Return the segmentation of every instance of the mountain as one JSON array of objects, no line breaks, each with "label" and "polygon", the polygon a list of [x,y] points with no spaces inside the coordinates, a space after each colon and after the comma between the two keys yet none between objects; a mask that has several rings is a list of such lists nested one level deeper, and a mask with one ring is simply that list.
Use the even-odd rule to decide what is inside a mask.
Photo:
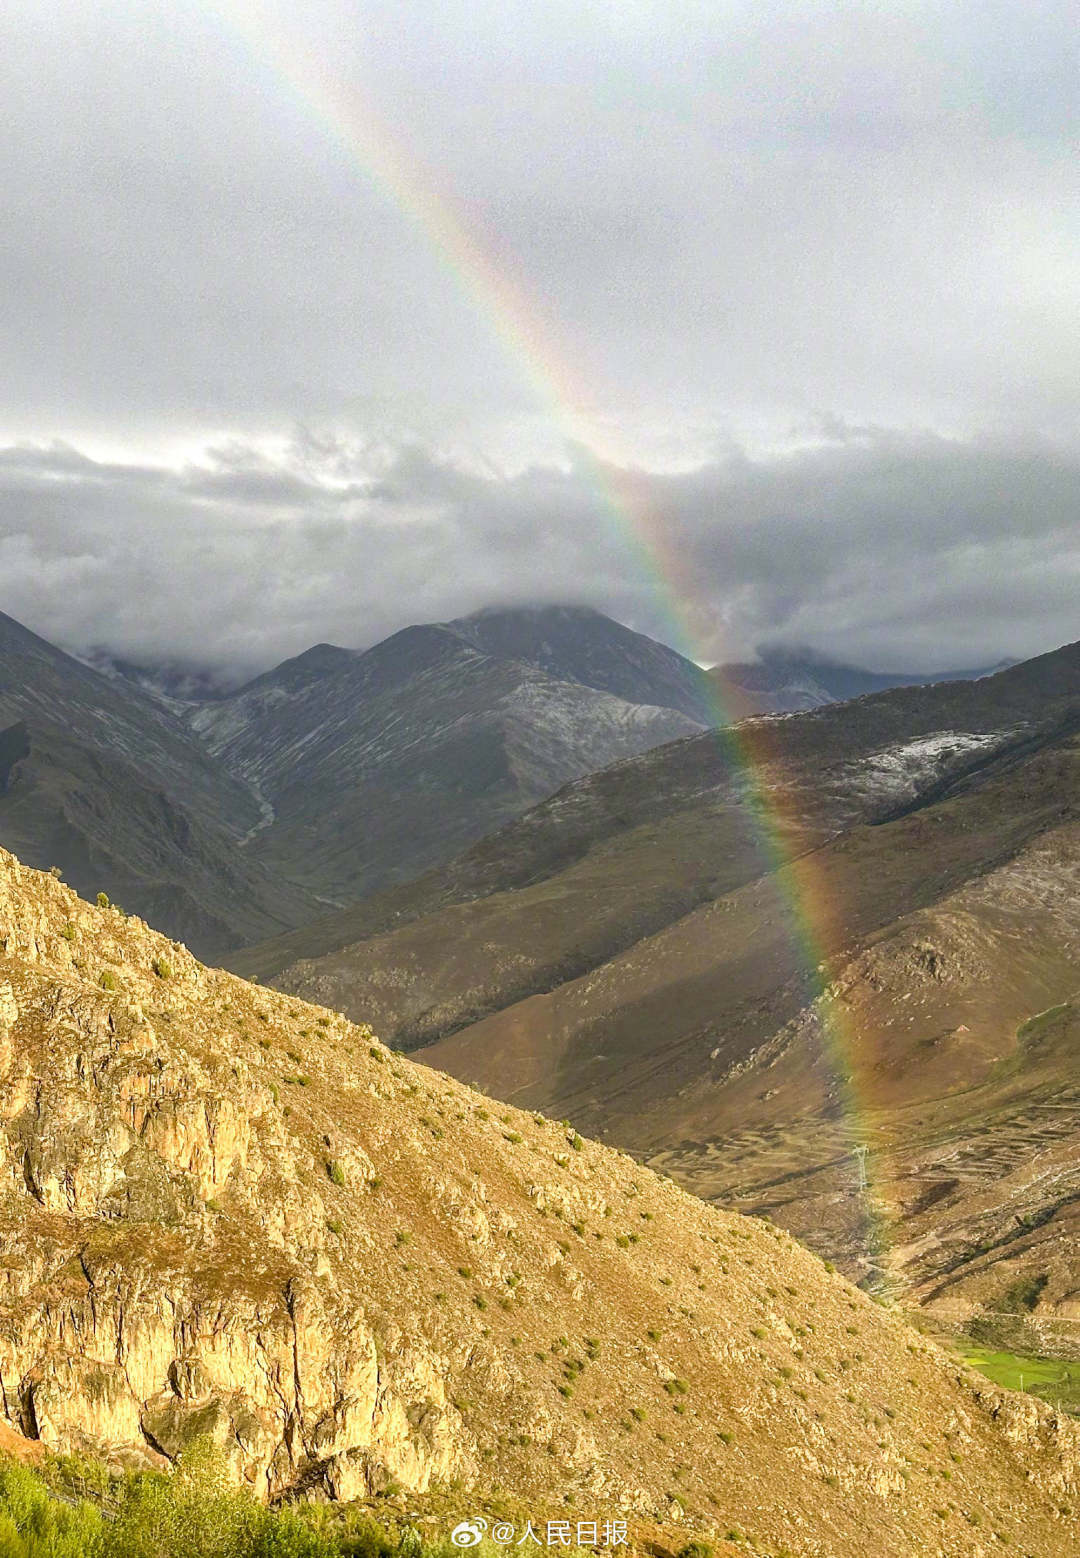
[{"label": "mountain", "polygon": [[1013,662],[1004,661],[990,667],[928,673],[875,673],[807,654],[801,655],[768,648],[756,662],[727,663],[713,667],[707,675],[716,687],[720,705],[731,718],[743,718],[763,713],[801,712],[831,702],[848,700],[896,687],[978,679],[1006,668]]},{"label": "mountain", "polygon": [[417,1517],[431,1506],[451,1525],[482,1513],[516,1521],[625,1519],[633,1552],[674,1553],[696,1537],[724,1552],[907,1558],[913,1553],[975,1554],[985,1541],[1050,1558],[1072,1551],[1071,1507],[1080,1473],[1080,1427],[1034,1399],[993,1388],[766,1222],[713,1209],[629,1159],[541,1116],[499,1105],[384,1048],[365,1026],[198,964],[182,947],[0,852],[0,1147],[6,1167],[0,1228],[0,1357],[5,1446],[87,1452],[129,1465],[163,1465],[196,1437],[211,1436],[232,1475],[269,1494],[363,1499]]},{"label": "mountain", "polygon": [[209,953],[296,924],[317,908],[307,894],[276,879],[238,850],[236,841],[259,822],[259,807],[248,789],[225,772],[171,710],[125,680],[107,677],[67,655],[6,616],[0,615],[0,839],[42,869],[55,865],[85,894],[102,890],[142,913],[155,915],[172,933]]},{"label": "mountain", "polygon": [[588,607],[548,606],[542,607],[490,608],[448,624],[451,630],[485,654],[526,663],[562,681],[572,682],[610,694],[630,702],[679,710],[700,725],[715,724],[716,715],[706,675],[698,666],[669,647],[632,630],[597,611]]},{"label": "mountain", "polygon": [[333,902],[409,878],[447,858],[579,775],[701,729],[707,717],[703,675],[691,661],[585,608],[483,612],[457,622],[408,628],[364,653],[320,644],[227,697],[191,711],[190,726],[227,770],[262,798],[265,822],[251,841],[250,855]]},{"label": "mountain", "polygon": [[[966,1323],[1019,1282],[1037,1284],[1023,1323],[1066,1353],[1080,1278],[1071,1223],[1080,1136],[1071,1015],[1080,980],[1074,919],[1080,809],[1080,646],[1072,646],[979,681],[898,689],[788,717],[747,722],[731,735],[694,737],[573,784],[440,872],[245,953],[242,964],[288,990],[355,1012],[362,1002],[389,1040],[499,1097],[569,1115],[717,1201],[767,1211],[869,1284],[901,1292],[949,1323]],[[873,1180],[861,1200],[856,1146],[868,1147]]]},{"label": "mountain", "polygon": [[[576,781],[439,869],[232,959],[237,969],[275,978],[300,961],[289,980],[318,979],[320,997],[349,1010],[352,981],[378,1002],[381,981],[400,990],[378,1014],[387,1036],[416,1043],[505,1004],[508,997],[547,989],[771,869],[777,847],[788,856],[811,850],[858,824],[875,823],[941,793],[953,779],[980,771],[995,755],[1006,763],[1054,734],[1076,711],[1079,649],[1073,646],[976,682],[902,688],[797,715],[744,721],[736,731],[695,735]],[[446,976],[451,966],[478,990],[456,995]],[[430,1022],[418,1020],[429,988],[436,988]],[[439,971],[425,958],[428,933],[439,950]],[[409,979],[393,968],[398,948]],[[414,946],[428,971],[419,981]]]}]

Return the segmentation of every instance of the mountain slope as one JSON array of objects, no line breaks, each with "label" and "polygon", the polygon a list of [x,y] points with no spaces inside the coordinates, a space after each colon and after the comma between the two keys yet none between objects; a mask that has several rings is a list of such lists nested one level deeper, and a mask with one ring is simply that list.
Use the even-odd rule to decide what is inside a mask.
[{"label": "mountain slope", "polygon": [[[802,880],[831,917],[818,917],[816,955],[824,959],[826,994],[818,997],[792,936],[790,913],[770,877],[749,883],[633,946],[583,977],[500,1010],[421,1052],[426,1060],[524,1105],[568,1112],[711,1199],[771,1215],[870,1285],[903,1294],[952,1326],[1007,1310],[1010,1292],[1025,1291],[1026,1350],[1078,1357],[1080,1099],[1075,1084],[1080,1031],[1072,1017],[1080,990],[1080,943],[1074,914],[1080,871],[1080,738],[1066,734],[1017,765],[967,784],[949,797],[877,827],[852,829],[802,862]],[[869,1188],[861,1196],[855,1146],[868,1149]]]},{"label": "mountain slope", "polygon": [[0,616],[0,838],[39,867],[58,866],[83,893],[103,890],[137,910],[154,915],[175,934],[209,953],[296,924],[316,906],[304,893],[275,880],[237,850],[237,838],[259,821],[259,809],[249,790],[226,773],[174,715],[155,699],[120,680],[106,677],[70,657],[6,617]]},{"label": "mountain slope", "polygon": [[413,883],[240,954],[233,966],[347,1009],[357,998],[374,1002],[384,1033],[411,1044],[425,1041],[529,994],[550,990],[770,869],[773,858],[760,824],[763,806],[782,853],[797,857],[859,823],[871,823],[942,792],[954,779],[1021,756],[1047,739],[1080,708],[1080,650],[1073,646],[982,681],[900,689],[786,718],[745,721],[734,735],[708,733],[666,746],[572,784],[443,868]]},{"label": "mountain slope", "polygon": [[[1077,1189],[1065,1166],[1080,1144],[1068,1026],[1048,1049],[1017,1038],[1041,1012],[1072,1002],[1080,986],[1080,954],[1073,925],[1080,809],[1080,655],[1075,646],[983,682],[891,693],[739,730],[754,746],[792,869],[780,880],[763,850],[754,807],[728,754],[695,738],[576,784],[428,880],[248,953],[282,987],[355,1011],[363,1001],[389,1038],[492,1094],[574,1117],[710,1198],[771,1214],[870,1284],[888,1284],[954,1322],[1022,1279],[1044,1284],[1031,1314],[1047,1344],[1074,1357],[1072,1295],[1080,1286],[1069,1203]],[[876,1175],[872,1206],[853,1194],[860,1142]],[[996,1145],[992,1172],[950,1171],[954,1154],[966,1165],[981,1143]],[[361,938],[312,958],[315,939],[359,926]],[[813,953],[792,921],[791,890],[812,917]]]},{"label": "mountain slope", "polygon": [[0,1212],[0,1372],[4,1415],[22,1433],[49,1445],[154,1461],[209,1431],[240,1476],[263,1488],[368,1497],[396,1482],[415,1504],[436,1481],[461,1488],[459,1519],[510,1487],[533,1517],[622,1518],[670,1551],[696,1529],[774,1554],[842,1558],[934,1552],[975,1555],[989,1539],[1053,1558],[1072,1550],[1068,1509],[1079,1491],[1080,1428],[1038,1403],[980,1382],[770,1225],[711,1209],[627,1159],[545,1119],[491,1106],[458,1083],[390,1054],[362,1027],[199,964],[139,922],[81,903],[68,888],[0,854],[0,1135],[6,1170]]},{"label": "mountain slope", "polygon": [[1005,663],[985,668],[929,673],[876,673],[815,657],[802,657],[773,650],[765,652],[757,662],[727,663],[713,667],[708,674],[729,717],[749,717],[755,714],[800,712],[836,701],[844,701],[892,688],[950,681],[976,680],[1005,668]]},{"label": "mountain slope", "polygon": [[[577,776],[699,729],[702,722],[682,710],[702,702],[691,690],[701,673],[678,656],[595,613],[552,610],[542,613],[485,614],[456,623],[409,628],[364,653],[322,645],[277,668],[230,697],[192,712],[191,725],[225,767],[265,799],[265,824],[251,842],[251,855],[333,901],[419,874]],[[663,708],[649,700],[664,695],[676,702]]]},{"label": "mountain slope", "polygon": [[560,680],[581,684],[630,702],[679,710],[699,725],[712,725],[717,716],[706,672],[673,649],[628,628],[590,607],[547,606],[543,607],[490,608],[446,624],[449,630],[482,652],[495,658],[520,660]]}]

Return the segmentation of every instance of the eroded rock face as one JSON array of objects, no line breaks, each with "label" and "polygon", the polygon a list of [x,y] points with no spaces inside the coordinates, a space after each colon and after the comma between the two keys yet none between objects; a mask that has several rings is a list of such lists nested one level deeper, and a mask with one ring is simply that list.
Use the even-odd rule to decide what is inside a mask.
[{"label": "eroded rock face", "polygon": [[[0,1167],[3,1190],[0,1358],[3,1411],[19,1432],[57,1450],[79,1449],[154,1462],[175,1457],[194,1436],[212,1435],[242,1477],[269,1492],[306,1480],[340,1496],[375,1491],[392,1481],[417,1489],[474,1472],[473,1447],[434,1361],[406,1343],[386,1346],[361,1308],[311,1277],[326,1266],[327,1207],[310,1181],[313,1155],[284,1124],[278,1083],[256,1076],[244,1056],[217,1053],[209,1027],[185,1007],[189,997],[215,982],[179,946],[168,947],[168,980],[149,967],[133,968],[129,939],[145,929],[110,910],[90,911],[62,889],[8,862],[0,899],[0,938],[15,977],[0,979]],[[362,1146],[328,1130],[323,1182],[362,1191],[377,1175]],[[265,1211],[265,1238],[252,1240],[245,1224]],[[152,1021],[140,998],[161,1003]],[[18,888],[37,881],[39,901]]]},{"label": "eroded rock face", "polygon": [[[952,1454],[955,1509],[980,1511],[1039,1553],[1064,1553],[1061,1507],[1080,1496],[1078,1428],[1038,1404],[971,1387],[947,1359],[773,1227],[707,1207],[623,1156],[583,1140],[570,1128],[492,1102],[381,1047],[365,1027],[197,964],[184,949],[109,908],[94,908],[0,852],[0,1422],[44,1447],[95,1452],[118,1462],[167,1464],[195,1438],[211,1436],[236,1475],[265,1495],[292,1490],[339,1498],[366,1497],[396,1485],[418,1496],[434,1486],[512,1490],[539,1510],[565,1508],[699,1526],[749,1524],[770,1550],[902,1558],[940,1542],[939,1485],[907,1470]],[[823,1478],[834,1501],[822,1525]]]}]

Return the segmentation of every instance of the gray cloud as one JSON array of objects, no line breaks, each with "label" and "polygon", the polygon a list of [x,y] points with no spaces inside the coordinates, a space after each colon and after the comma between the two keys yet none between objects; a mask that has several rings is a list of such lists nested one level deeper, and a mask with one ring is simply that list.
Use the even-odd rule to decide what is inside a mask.
[{"label": "gray cloud", "polygon": [[305,436],[273,453],[232,443],[181,469],[98,463],[65,446],[0,450],[0,606],[49,638],[83,653],[102,646],[139,661],[164,659],[241,674],[256,671],[321,639],[362,647],[411,622],[445,618],[494,602],[583,600],[710,660],[746,656],[763,642],[801,647],[886,668],[932,669],[1034,653],[1075,636],[1080,583],[1080,457],[1040,442],[947,440],[931,435],[842,430],[839,438],[766,459],[737,452],[687,473],[617,472],[537,465],[510,477],[472,470],[412,447],[362,477],[361,456],[338,439]]},{"label": "gray cloud", "polygon": [[832,407],[851,417],[965,428],[984,421],[1068,427],[1080,406],[1073,212],[1079,180],[1072,7],[937,0],[899,7],[743,0],[724,8],[688,0],[620,6],[392,0],[187,4],[13,0],[1,24],[0,79],[5,105],[4,376],[0,415],[14,434],[147,440],[232,425],[250,432],[345,416],[426,442],[451,430],[481,441],[543,435],[547,401],[491,322],[491,300],[447,249],[443,220],[378,172],[347,123],[357,103],[385,121],[387,138],[487,244],[496,266],[525,291],[527,353],[574,364],[597,408],[626,425],[752,425]]},{"label": "gray cloud", "polygon": [[[611,6],[513,0],[180,0],[10,0],[0,19],[0,87],[5,109],[4,242],[0,247],[0,504],[0,589],[5,607],[61,641],[255,667],[320,637],[363,643],[398,625],[500,600],[583,597],[669,637],[671,592],[701,654],[742,653],[766,638],[912,667],[1036,648],[1073,634],[1080,348],[1074,220],[1080,181],[1073,7],[966,0],[837,6],[822,0],[643,0]],[[566,470],[566,441],[591,435],[626,467],[614,483],[647,518],[655,559],[644,565],[583,457]],[[488,255],[479,271],[455,238],[454,220]],[[370,155],[363,125],[376,121],[391,157]]]}]

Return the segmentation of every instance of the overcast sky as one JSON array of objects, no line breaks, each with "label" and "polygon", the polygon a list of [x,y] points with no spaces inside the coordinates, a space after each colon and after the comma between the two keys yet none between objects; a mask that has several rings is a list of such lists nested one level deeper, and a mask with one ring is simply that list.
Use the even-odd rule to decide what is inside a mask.
[{"label": "overcast sky", "polygon": [[1031,653],[1080,635],[1080,335],[1078,30],[1069,4],[764,3],[760,0],[352,0],[260,5],[235,0],[8,0],[0,24],[4,218],[0,238],[0,608],[65,646],[253,671],[322,639],[362,646],[406,624],[516,600],[585,600],[710,661],[778,642],[887,668],[933,669]]}]

